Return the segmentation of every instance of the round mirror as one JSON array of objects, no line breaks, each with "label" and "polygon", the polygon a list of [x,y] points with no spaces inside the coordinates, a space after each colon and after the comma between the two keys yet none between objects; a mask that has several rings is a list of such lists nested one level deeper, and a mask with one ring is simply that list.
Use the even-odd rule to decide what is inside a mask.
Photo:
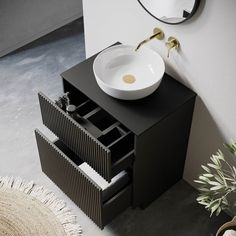
[{"label": "round mirror", "polygon": [[199,5],[200,0],[138,0],[138,1],[147,12],[155,18],[162,22],[169,24],[179,24],[185,21],[191,17],[196,12],[197,8]]}]

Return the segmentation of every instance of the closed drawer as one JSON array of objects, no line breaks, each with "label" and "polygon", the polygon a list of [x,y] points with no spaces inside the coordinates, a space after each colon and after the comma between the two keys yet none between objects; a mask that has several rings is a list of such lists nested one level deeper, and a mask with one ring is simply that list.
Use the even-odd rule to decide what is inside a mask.
[{"label": "closed drawer", "polygon": [[129,166],[131,166],[134,158],[134,134],[132,133],[124,127],[112,117],[103,110],[98,107],[95,103],[88,99],[83,94],[77,96],[73,95],[74,101],[71,101],[77,106],[77,110],[82,119],[81,123],[77,122],[45,95],[41,91],[38,95],[39,99],[43,123],[63,141],[68,147],[85,161],[104,178],[109,182],[110,182],[113,176]]},{"label": "closed drawer", "polygon": [[110,191],[110,195],[104,195],[105,190],[103,189],[79,167],[83,161],[75,154],[71,151],[60,141],[52,142],[43,135],[40,131],[36,130],[35,132],[38,148],[42,168],[43,172],[47,174],[81,209],[101,228],[102,228],[121,212],[131,205],[131,190],[132,188],[130,179],[126,180],[121,184],[122,181],[115,185],[113,185],[113,189]]}]

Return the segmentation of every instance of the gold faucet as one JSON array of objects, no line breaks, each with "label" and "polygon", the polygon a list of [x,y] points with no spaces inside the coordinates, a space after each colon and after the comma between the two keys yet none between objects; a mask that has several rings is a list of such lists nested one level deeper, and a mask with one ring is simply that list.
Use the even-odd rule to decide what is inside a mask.
[{"label": "gold faucet", "polygon": [[159,28],[154,28],[153,33],[153,35],[139,43],[135,50],[136,51],[144,44],[155,38],[160,40],[164,38],[164,32]]},{"label": "gold faucet", "polygon": [[172,48],[177,49],[180,47],[180,44],[177,38],[170,36],[172,37],[169,37],[167,42],[165,43],[167,44],[165,44],[168,49],[167,59],[168,58],[169,58],[170,51]]}]

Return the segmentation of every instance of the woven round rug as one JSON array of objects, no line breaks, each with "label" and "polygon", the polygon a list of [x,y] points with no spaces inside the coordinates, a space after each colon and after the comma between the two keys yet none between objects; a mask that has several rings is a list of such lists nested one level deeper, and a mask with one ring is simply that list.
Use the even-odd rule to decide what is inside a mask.
[{"label": "woven round rug", "polygon": [[26,182],[20,178],[6,177],[0,177],[0,235],[3,236],[73,236],[82,235],[82,231],[81,226],[76,223],[76,218],[66,206],[65,202],[59,199],[50,191],[42,186],[38,186],[32,182]]}]

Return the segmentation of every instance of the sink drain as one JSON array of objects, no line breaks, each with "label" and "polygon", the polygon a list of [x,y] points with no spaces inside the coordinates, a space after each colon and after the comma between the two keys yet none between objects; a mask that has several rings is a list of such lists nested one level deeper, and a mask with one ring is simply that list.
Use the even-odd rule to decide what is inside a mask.
[{"label": "sink drain", "polygon": [[127,75],[123,76],[123,81],[126,83],[131,84],[135,82],[136,80],[135,76],[128,74],[130,75]]}]

